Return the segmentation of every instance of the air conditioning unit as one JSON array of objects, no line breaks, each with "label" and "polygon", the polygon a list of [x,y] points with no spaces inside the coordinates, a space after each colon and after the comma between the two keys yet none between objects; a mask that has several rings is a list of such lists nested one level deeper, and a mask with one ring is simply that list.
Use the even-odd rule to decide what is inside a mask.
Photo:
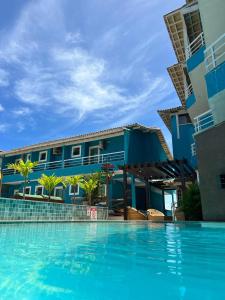
[{"label": "air conditioning unit", "polygon": [[57,147],[53,148],[53,155],[58,155],[62,154],[62,147]]},{"label": "air conditioning unit", "polygon": [[101,140],[99,143],[99,148],[101,149],[105,149],[106,147],[106,140]]}]

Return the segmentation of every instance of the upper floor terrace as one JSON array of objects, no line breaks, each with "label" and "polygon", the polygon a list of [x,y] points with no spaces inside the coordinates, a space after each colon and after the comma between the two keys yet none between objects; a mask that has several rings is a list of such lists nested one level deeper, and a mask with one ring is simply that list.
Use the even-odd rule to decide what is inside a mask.
[{"label": "upper floor terrace", "polygon": [[38,165],[34,168],[33,172],[30,176],[31,180],[36,180],[42,173],[49,174],[54,173],[59,176],[65,176],[69,175],[93,173],[100,169],[102,164],[114,164],[116,169],[118,165],[131,162],[156,161],[170,159],[171,155],[160,129],[150,127],[146,127],[138,124],[133,124],[126,126],[92,133],[64,139],[42,143],[9,151],[2,152],[0,155],[2,159],[1,169],[3,176],[3,182],[13,182],[21,180],[20,175],[13,170],[8,168],[8,163],[13,163],[20,159],[33,161],[37,161]]}]

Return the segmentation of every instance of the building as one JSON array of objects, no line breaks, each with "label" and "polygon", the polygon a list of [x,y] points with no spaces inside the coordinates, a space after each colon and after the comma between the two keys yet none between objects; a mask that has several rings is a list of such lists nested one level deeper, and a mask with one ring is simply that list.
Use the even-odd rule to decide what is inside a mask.
[{"label": "building", "polygon": [[171,12],[164,16],[165,21],[178,62],[167,69],[181,102],[180,107],[158,111],[160,115],[171,132],[173,143],[174,158],[185,157],[199,173],[199,179],[204,220],[225,220],[225,108],[225,20],[224,16],[225,8],[225,0],[187,0],[185,5]]},{"label": "building", "polygon": [[[123,199],[123,177],[122,172],[118,167],[127,164],[164,161],[171,159],[171,155],[160,129],[148,127],[136,124],[96,132],[58,140],[46,142],[8,151],[4,151],[0,153],[2,163],[1,167],[2,177],[2,196],[5,197],[13,198],[16,193],[23,191],[23,178],[13,170],[6,168],[8,164],[18,161],[20,159],[34,161],[39,163],[29,177],[29,183],[25,191],[27,196],[44,194],[45,192],[43,187],[39,185],[38,180],[43,173],[47,175],[54,174],[58,176],[69,176],[81,174],[82,175],[94,173],[100,170],[104,164],[112,164],[114,167],[114,176],[110,183],[109,190],[110,206]],[[145,184],[133,176],[129,176],[130,195],[129,196],[129,204],[139,208],[146,209],[143,199],[145,194]],[[163,211],[165,210],[163,192],[162,190],[152,185],[150,194],[153,206]],[[63,197],[65,202],[69,203],[73,202],[74,190],[70,187],[63,191],[63,186],[58,185],[54,191],[54,195]],[[77,203],[81,203],[84,199],[84,192],[77,185],[76,190],[76,197]]]}]

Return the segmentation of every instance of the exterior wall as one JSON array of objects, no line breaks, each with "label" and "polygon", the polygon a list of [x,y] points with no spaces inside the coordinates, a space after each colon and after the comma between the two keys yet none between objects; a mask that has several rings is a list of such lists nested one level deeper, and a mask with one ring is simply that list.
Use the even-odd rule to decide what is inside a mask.
[{"label": "exterior wall", "polygon": [[[67,221],[86,220],[90,220],[91,218],[88,210],[92,207],[86,206],[77,206],[65,204],[60,204],[56,203],[22,200],[8,199],[0,198],[0,221],[36,221]],[[97,207],[97,220],[104,220],[108,218],[108,212],[107,208]]]},{"label": "exterior wall", "polygon": [[202,202],[203,214],[204,220],[218,220],[225,221],[225,189],[222,189],[220,185],[220,174],[225,174],[225,122],[219,125],[209,129],[195,136],[197,150],[199,171],[200,175],[200,186]]},{"label": "exterior wall", "polygon": [[142,163],[147,162],[158,161],[167,160],[167,156],[160,142],[156,133],[143,132],[139,130],[133,130],[133,131],[129,133],[129,146],[127,152],[127,163],[131,164],[132,163]]},{"label": "exterior wall", "polygon": [[225,23],[225,19],[224,15],[225,9],[225,1],[223,0],[198,0],[199,4],[199,8],[201,17],[202,25],[205,39],[206,47],[207,47],[216,40],[224,33]]},{"label": "exterior wall", "polygon": [[150,199],[150,208],[153,208],[158,210],[164,213],[165,213],[165,206],[164,201],[163,192],[162,190],[152,186],[151,188]]},{"label": "exterior wall", "polygon": [[207,91],[208,89],[209,104],[210,108],[213,112],[215,124],[225,121],[225,62],[221,64],[206,75]]},{"label": "exterior wall", "polygon": [[[202,59],[199,64],[194,67],[193,69],[189,68],[189,75],[191,82],[194,94],[196,101],[188,108],[188,112],[191,118],[192,122],[194,122],[194,118],[199,115],[209,110],[209,108],[207,90],[205,79],[205,66],[203,61],[204,59],[203,52],[202,55]],[[189,60],[189,62],[196,59],[196,55],[199,53],[195,53]]]},{"label": "exterior wall", "polygon": [[176,117],[176,115],[173,115],[171,119],[172,137],[173,149],[173,153],[174,159],[181,159],[186,158],[191,165],[195,168],[197,164],[196,157],[192,155],[191,148],[191,144],[195,143],[194,142],[193,136],[194,132],[194,126],[191,124],[177,125],[178,121]]}]

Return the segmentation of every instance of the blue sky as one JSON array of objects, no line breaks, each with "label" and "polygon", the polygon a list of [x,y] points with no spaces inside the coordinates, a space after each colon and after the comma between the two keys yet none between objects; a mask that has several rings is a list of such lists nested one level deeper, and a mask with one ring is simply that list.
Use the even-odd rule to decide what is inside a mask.
[{"label": "blue sky", "polygon": [[9,149],[38,142],[136,122],[151,126],[161,127],[170,145],[170,135],[157,113],[157,109],[175,106],[180,104],[166,70],[167,67],[175,63],[176,59],[172,47],[163,19],[163,15],[183,4],[184,0],[106,0],[9,0],[1,1],[0,20],[0,149]]}]

